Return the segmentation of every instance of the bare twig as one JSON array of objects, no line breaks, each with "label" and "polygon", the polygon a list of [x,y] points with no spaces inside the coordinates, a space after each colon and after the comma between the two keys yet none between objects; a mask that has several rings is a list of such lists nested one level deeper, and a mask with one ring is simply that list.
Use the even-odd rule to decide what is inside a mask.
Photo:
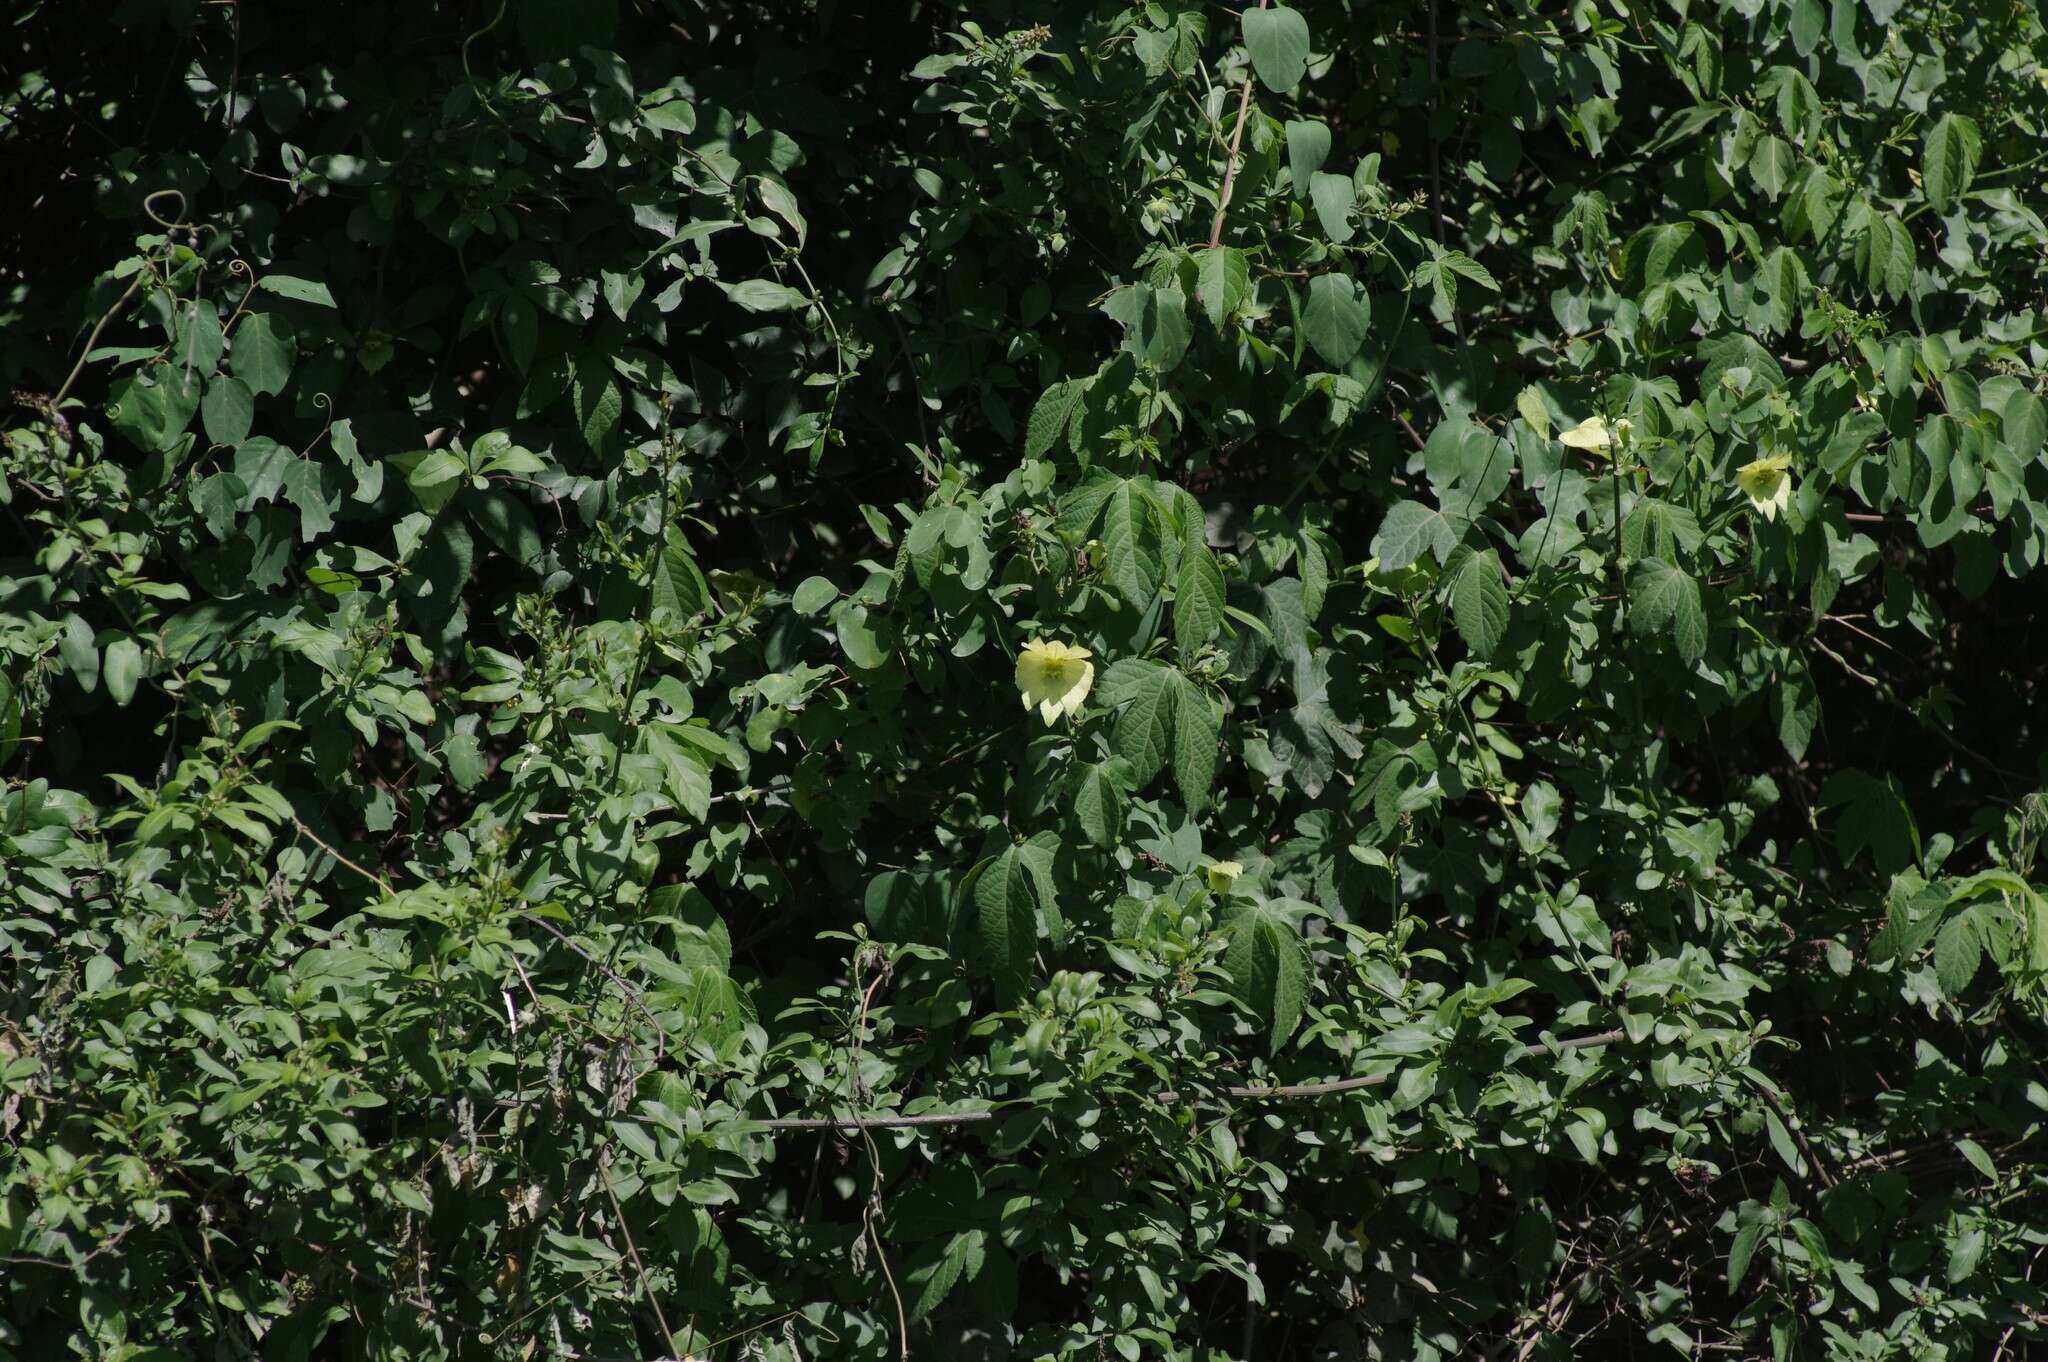
[{"label": "bare twig", "polygon": [[669,1038],[665,1029],[647,1005],[638,990],[603,962],[598,960],[569,937],[543,918],[531,912],[520,912],[520,916],[554,936],[558,941],[606,976],[647,1019],[659,1036],[655,1061],[657,1065],[668,1049]]},{"label": "bare twig", "polygon": [[[1213,250],[1220,245],[1227,209],[1233,190],[1240,157],[1241,142],[1248,111],[1254,75],[1248,70],[1242,80],[1234,128],[1227,152],[1225,175],[1218,196],[1217,204],[1208,241],[1208,247]],[[1270,0],[1260,0],[1259,9],[1266,9]]]},{"label": "bare twig", "polygon": [[[1020,1107],[1002,1111],[978,1111],[906,1115],[873,1113],[848,1118],[828,1117],[775,1118],[754,1123],[772,1129],[817,1130],[859,1130],[939,1127],[985,1123],[1015,1113]],[[1390,1073],[1291,1085],[1257,1086],[1230,1086],[1216,1090],[1219,1096],[1243,1102],[1322,1097],[1381,1086],[1393,1081],[1397,1074]],[[1625,1032],[1617,1029],[1566,1039],[1536,1047],[1558,1055],[1571,1050],[1602,1047],[1623,1039]],[[1196,1100],[1201,1094],[1170,1090],[1152,1095],[1151,1100],[1164,1106]]]}]

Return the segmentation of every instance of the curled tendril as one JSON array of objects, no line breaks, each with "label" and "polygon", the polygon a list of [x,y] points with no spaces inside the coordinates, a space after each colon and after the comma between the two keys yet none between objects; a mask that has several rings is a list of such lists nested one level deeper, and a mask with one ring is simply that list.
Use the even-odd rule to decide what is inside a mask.
[{"label": "curled tendril", "polygon": [[305,457],[310,457],[313,450],[323,438],[327,437],[335,420],[333,399],[325,391],[317,391],[311,395],[311,403],[328,415],[321,432],[308,444],[303,452]]},{"label": "curled tendril", "polygon": [[[183,191],[172,188],[154,190],[143,198],[142,205],[143,213],[169,233],[187,229],[186,215],[188,208],[188,202]],[[174,197],[178,202],[178,215],[174,220],[163,217],[155,207],[157,200]]]}]

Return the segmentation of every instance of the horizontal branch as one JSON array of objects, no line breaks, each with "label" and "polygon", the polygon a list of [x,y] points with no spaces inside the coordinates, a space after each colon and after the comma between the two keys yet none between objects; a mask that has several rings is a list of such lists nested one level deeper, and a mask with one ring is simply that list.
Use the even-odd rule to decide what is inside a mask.
[{"label": "horizontal branch", "polygon": [[[754,1123],[772,1129],[795,1130],[843,1130],[847,1131],[957,1126],[984,1123],[1030,1108],[1019,1107],[996,1111],[944,1112],[909,1115],[886,1113],[849,1117],[804,1117],[767,1119]],[[1217,1095],[1241,1102],[1323,1097],[1385,1085],[1395,1079],[1395,1073],[1374,1075],[1291,1085],[1231,1086],[1217,1090]],[[1570,1038],[1533,1047],[1559,1054],[1574,1050],[1602,1047],[1622,1039],[1625,1033],[1616,1029]],[[1170,1090],[1153,1095],[1151,1100],[1164,1106],[1188,1101],[1204,1095]]]}]

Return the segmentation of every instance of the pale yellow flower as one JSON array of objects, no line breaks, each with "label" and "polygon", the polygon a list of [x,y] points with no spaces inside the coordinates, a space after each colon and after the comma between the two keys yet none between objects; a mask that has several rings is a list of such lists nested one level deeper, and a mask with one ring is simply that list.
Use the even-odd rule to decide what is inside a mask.
[{"label": "pale yellow flower", "polygon": [[1224,892],[1243,874],[1243,865],[1234,861],[1217,861],[1206,867],[1206,876],[1209,889],[1213,892],[1220,893]]},{"label": "pale yellow flower", "polygon": [[1090,651],[1077,646],[1032,639],[1025,644],[1018,657],[1015,676],[1026,711],[1036,708],[1047,725],[1054,725],[1062,714],[1072,715],[1079,711],[1092,687],[1094,675]]},{"label": "pale yellow flower", "polygon": [[1558,437],[1559,441],[1567,447],[1602,453],[1606,452],[1614,442],[1614,435],[1600,416],[1592,416],[1587,418],[1571,429],[1561,433]]},{"label": "pale yellow flower", "polygon": [[1767,520],[1775,520],[1776,515],[1788,507],[1792,486],[1788,471],[1791,465],[1790,455],[1778,454],[1764,457],[1743,466],[1736,471],[1736,483],[1755,509],[1761,512]]}]

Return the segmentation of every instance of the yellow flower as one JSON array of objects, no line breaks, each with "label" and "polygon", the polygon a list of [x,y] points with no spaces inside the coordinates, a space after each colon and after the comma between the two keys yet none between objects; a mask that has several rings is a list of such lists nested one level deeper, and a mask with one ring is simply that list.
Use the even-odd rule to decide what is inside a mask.
[{"label": "yellow flower", "polygon": [[1587,418],[1571,429],[1560,434],[1558,440],[1567,447],[1605,453],[1614,442],[1614,435],[1600,416],[1592,416]]},{"label": "yellow flower", "polygon": [[1767,520],[1774,520],[1777,514],[1788,507],[1792,484],[1788,472],[1792,462],[1789,455],[1780,454],[1763,457],[1743,466],[1736,471],[1736,483],[1755,509],[1762,512]]},{"label": "yellow flower", "polygon": [[1213,863],[1206,868],[1207,885],[1212,892],[1219,893],[1225,892],[1243,873],[1243,865],[1234,861],[1221,861]]},{"label": "yellow flower", "polygon": [[1062,714],[1072,715],[1079,711],[1092,687],[1094,671],[1088,650],[1067,644],[1032,639],[1026,643],[1019,655],[1016,667],[1016,681],[1026,711],[1036,708],[1047,725],[1053,725]]}]

